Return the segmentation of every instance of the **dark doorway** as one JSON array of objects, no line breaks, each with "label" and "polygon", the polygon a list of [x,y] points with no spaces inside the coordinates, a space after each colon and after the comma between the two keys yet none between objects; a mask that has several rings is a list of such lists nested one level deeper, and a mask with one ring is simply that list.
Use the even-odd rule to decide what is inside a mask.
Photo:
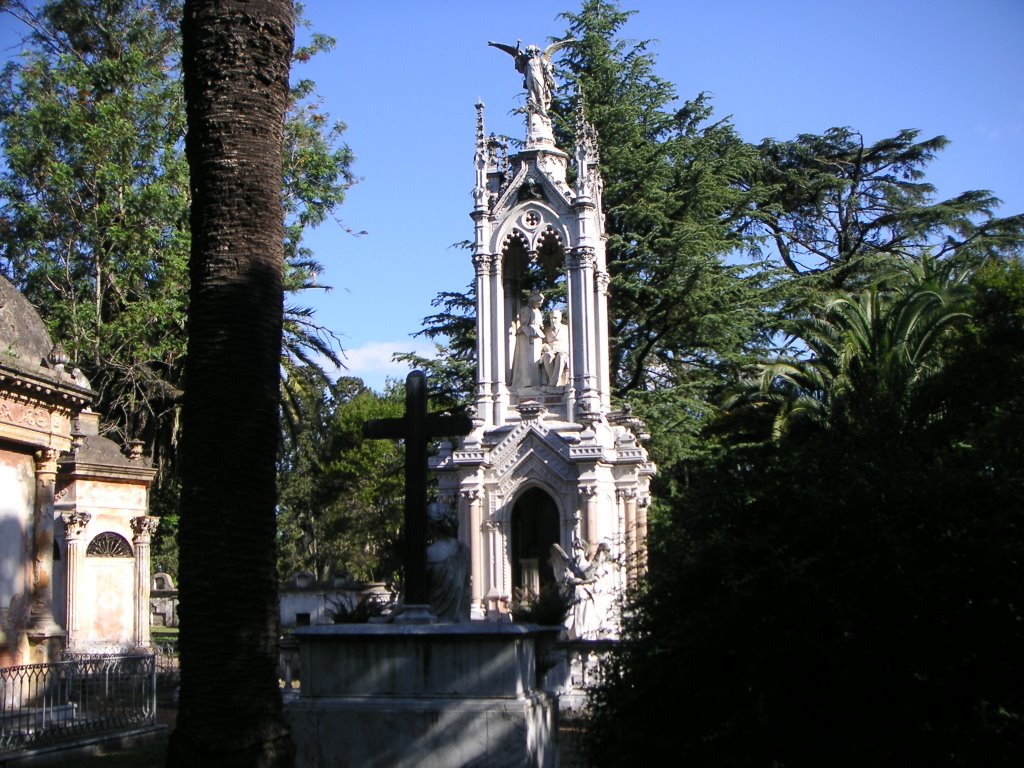
[{"label": "dark doorway", "polygon": [[558,509],[553,499],[541,489],[535,487],[525,492],[516,502],[511,515],[512,539],[512,580],[514,589],[537,592],[547,584],[554,582],[554,572],[549,561],[551,544],[560,543]]}]

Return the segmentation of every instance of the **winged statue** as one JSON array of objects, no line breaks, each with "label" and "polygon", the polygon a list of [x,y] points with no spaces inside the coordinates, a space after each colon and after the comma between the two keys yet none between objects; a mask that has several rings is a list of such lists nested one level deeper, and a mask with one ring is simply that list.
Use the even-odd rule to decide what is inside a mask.
[{"label": "winged statue", "polygon": [[569,44],[576,42],[576,38],[566,38],[553,43],[543,50],[534,45],[527,46],[525,50],[521,48],[521,41],[517,41],[515,46],[488,41],[488,45],[500,49],[513,57],[516,70],[524,75],[524,87],[527,92],[527,101],[529,109],[546,117],[551,103],[551,95],[555,86],[551,57],[556,51]]}]

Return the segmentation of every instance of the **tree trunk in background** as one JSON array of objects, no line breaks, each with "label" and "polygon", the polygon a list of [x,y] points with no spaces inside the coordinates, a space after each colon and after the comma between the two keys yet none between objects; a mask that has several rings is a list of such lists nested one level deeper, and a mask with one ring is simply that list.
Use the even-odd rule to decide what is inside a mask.
[{"label": "tree trunk in background", "polygon": [[282,321],[283,217],[280,198],[282,145],[294,27],[292,0],[186,0],[183,23],[183,63],[188,125],[186,151],[191,173],[191,281],[182,447],[182,489],[180,530],[181,688],[178,718],[168,754],[168,766],[291,766],[294,752],[283,717],[277,678],[278,613],[275,562],[275,461],[279,440],[279,375]]}]

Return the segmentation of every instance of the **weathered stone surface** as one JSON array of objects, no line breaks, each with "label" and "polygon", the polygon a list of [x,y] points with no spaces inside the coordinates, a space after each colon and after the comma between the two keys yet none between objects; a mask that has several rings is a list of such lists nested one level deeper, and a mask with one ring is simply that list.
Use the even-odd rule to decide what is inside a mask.
[{"label": "weathered stone surface", "polygon": [[362,768],[457,768],[461,766],[522,766],[554,768],[557,758],[557,700],[537,688],[535,656],[536,629],[518,625],[473,623],[465,624],[381,624],[309,627],[295,630],[300,643],[302,677],[301,696],[286,706],[301,768],[358,766]]}]

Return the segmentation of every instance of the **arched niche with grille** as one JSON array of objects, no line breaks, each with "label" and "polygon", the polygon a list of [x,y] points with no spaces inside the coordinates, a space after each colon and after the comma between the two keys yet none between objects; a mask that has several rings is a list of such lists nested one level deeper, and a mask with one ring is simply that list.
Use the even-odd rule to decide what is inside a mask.
[{"label": "arched niche with grille", "polygon": [[130,543],[122,536],[113,532],[101,532],[91,540],[86,551],[87,556],[115,558],[130,558],[134,556]]}]

